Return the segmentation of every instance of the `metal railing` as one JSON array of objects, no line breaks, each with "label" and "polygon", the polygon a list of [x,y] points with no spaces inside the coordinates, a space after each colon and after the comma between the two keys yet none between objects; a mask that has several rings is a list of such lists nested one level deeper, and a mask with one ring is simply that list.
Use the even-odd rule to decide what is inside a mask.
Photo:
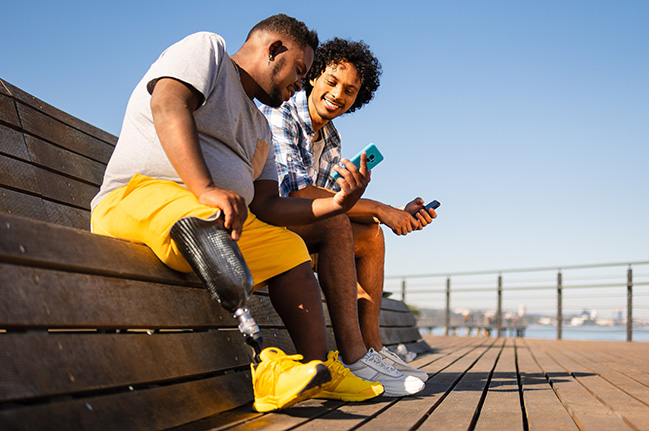
[{"label": "metal railing", "polygon": [[[596,324],[593,316],[588,316],[584,309],[596,312],[608,311],[612,314],[608,319],[600,318],[596,321],[607,321],[626,326],[626,341],[633,341],[634,323],[638,326],[649,326],[649,289],[644,289],[649,283],[649,261],[632,262],[484,271],[386,276],[385,290],[396,294],[400,293],[403,301],[420,309],[441,309],[440,304],[445,303],[443,321],[446,336],[460,325],[471,329],[466,316],[479,310],[483,316],[491,316],[490,325],[500,337],[506,329],[514,327],[510,319],[505,323],[505,316],[512,316],[512,302],[518,300],[517,324],[522,324],[518,319],[530,309],[539,313],[533,316],[547,316],[554,319],[557,339],[563,339],[564,324],[576,321]],[[464,309],[464,323],[452,323],[454,309]],[[488,325],[474,323],[472,327],[484,327]],[[534,291],[539,292],[544,296],[533,296]],[[579,308],[583,312],[579,318]]]}]

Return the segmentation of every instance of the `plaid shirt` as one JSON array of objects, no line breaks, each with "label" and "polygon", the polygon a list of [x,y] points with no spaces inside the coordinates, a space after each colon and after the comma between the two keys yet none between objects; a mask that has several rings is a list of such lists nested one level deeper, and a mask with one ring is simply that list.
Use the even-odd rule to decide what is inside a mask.
[{"label": "plaid shirt", "polygon": [[262,105],[260,109],[267,119],[271,128],[279,185],[279,194],[284,197],[309,185],[313,185],[335,191],[339,191],[339,186],[331,177],[334,166],[340,162],[341,156],[341,140],[340,135],[330,120],[320,131],[321,136],[324,140],[324,146],[320,160],[315,160],[312,145],[317,136],[313,128],[308,108],[307,94],[301,90],[280,107],[275,109]]}]

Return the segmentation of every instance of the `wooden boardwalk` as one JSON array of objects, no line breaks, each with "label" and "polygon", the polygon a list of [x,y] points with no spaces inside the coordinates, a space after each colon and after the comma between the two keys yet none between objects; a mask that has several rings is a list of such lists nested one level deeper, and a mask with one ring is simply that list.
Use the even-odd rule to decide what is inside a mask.
[{"label": "wooden boardwalk", "polygon": [[567,341],[499,338],[424,336],[435,352],[416,359],[412,364],[427,371],[430,377],[423,392],[411,397],[393,399],[380,397],[365,403],[349,403],[319,400],[308,400],[282,412],[265,414],[254,413],[250,405],[178,429],[189,431],[209,429],[248,430],[262,429],[267,430],[412,430],[416,429],[447,430],[649,430],[649,343]]}]

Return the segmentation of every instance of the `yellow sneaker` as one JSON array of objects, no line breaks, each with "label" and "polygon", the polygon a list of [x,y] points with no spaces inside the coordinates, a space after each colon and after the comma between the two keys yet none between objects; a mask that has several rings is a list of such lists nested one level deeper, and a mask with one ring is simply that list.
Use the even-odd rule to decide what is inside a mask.
[{"label": "yellow sneaker", "polygon": [[315,360],[305,364],[298,361],[304,358],[300,355],[287,355],[280,349],[272,347],[263,350],[260,354],[260,363],[256,365],[251,364],[252,380],[255,399],[253,407],[259,412],[266,412],[289,407],[294,404],[309,398],[320,390],[320,386],[332,379],[330,373],[324,362]]},{"label": "yellow sneaker", "polygon": [[338,360],[339,351],[329,351],[328,358],[325,364],[328,368],[331,374],[332,378],[330,382],[323,385],[321,391],[316,394],[314,398],[334,399],[345,401],[362,401],[376,397],[384,392],[383,386],[378,382],[371,382],[360,378],[356,376]]}]

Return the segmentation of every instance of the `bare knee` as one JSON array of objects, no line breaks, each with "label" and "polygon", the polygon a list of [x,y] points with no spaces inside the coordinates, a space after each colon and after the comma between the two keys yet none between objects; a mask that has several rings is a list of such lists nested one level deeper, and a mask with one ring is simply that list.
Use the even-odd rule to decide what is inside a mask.
[{"label": "bare knee", "polygon": [[304,240],[311,252],[318,252],[324,246],[332,245],[343,246],[343,244],[347,244],[351,245],[353,241],[353,234],[350,220],[347,215],[343,214],[325,219],[308,225],[300,226],[292,226],[290,229],[300,235]]},{"label": "bare knee", "polygon": [[352,223],[356,257],[368,253],[384,255],[385,250],[385,241],[383,231],[378,224],[374,224]]}]

